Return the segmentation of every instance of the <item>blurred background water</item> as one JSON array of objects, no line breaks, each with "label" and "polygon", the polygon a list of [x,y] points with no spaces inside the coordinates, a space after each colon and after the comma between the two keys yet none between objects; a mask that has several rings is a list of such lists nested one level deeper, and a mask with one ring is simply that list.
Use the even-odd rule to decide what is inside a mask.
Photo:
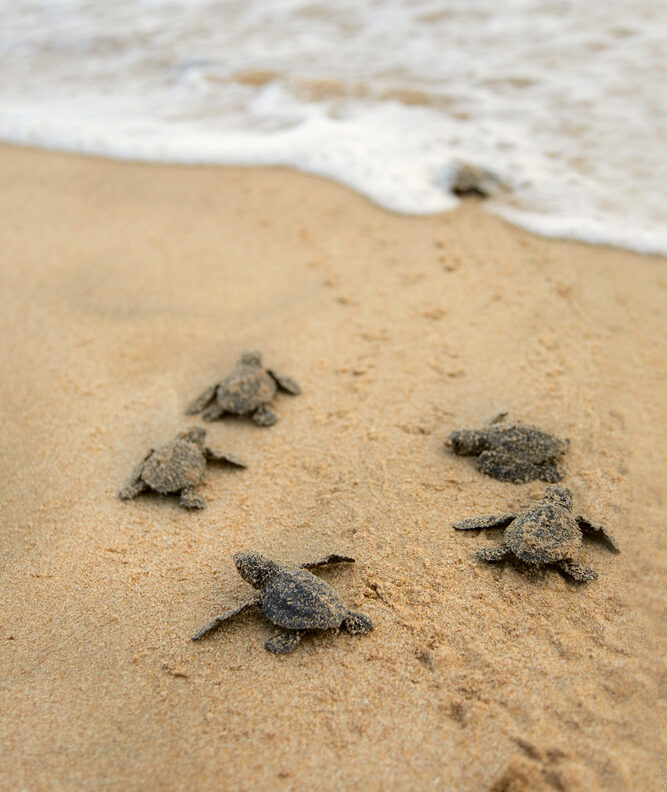
[{"label": "blurred background water", "polygon": [[7,0],[0,5],[0,141],[133,159],[189,163],[285,165],[341,181],[387,208],[404,213],[432,213],[457,204],[449,188],[461,161],[491,172],[489,210],[538,233],[667,253],[666,155],[667,3],[663,0],[607,0],[445,0],[171,0]]}]

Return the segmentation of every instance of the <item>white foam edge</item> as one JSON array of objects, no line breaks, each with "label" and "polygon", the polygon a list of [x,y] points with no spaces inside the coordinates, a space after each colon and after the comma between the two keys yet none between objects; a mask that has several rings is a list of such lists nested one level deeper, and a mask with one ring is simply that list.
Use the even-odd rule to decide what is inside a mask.
[{"label": "white foam edge", "polygon": [[[187,124],[175,126],[151,120],[112,124],[87,118],[84,129],[79,118],[63,119],[48,113],[22,110],[4,112],[0,118],[0,140],[6,143],[142,163],[198,165],[287,167],[304,173],[326,178],[350,188],[383,208],[401,215],[430,215],[451,210],[461,202],[446,190],[447,175],[461,156],[461,151],[452,152],[448,160],[435,149],[416,163],[407,162],[405,158],[392,157],[397,141],[383,139],[381,133],[373,138],[366,121],[355,128],[354,120],[341,122],[314,117],[287,131],[263,135],[238,133],[221,135],[188,128]],[[621,218],[598,219],[580,214],[547,213],[509,207],[498,201],[490,200],[484,203],[487,210],[512,224],[543,237],[574,240],[590,244],[620,247],[641,253],[663,255],[667,254],[667,233],[637,224],[624,227]],[[371,139],[373,143],[372,155],[366,161],[363,156],[369,149]]]}]

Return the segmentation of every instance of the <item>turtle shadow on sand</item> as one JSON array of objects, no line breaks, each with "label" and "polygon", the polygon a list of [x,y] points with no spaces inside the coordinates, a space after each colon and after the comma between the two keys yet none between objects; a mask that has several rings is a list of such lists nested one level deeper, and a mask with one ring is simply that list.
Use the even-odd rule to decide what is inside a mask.
[{"label": "turtle shadow on sand", "polygon": [[245,552],[236,554],[234,560],[237,570],[243,579],[259,590],[259,594],[216,617],[193,636],[192,640],[197,641],[218,628],[226,621],[250,608],[259,608],[270,622],[280,629],[265,644],[266,649],[275,654],[287,654],[296,647],[306,632],[333,630],[337,632],[342,629],[352,634],[365,634],[374,628],[368,616],[350,611],[329,584],[318,578],[308,570],[336,563],[354,563],[354,558],[333,554],[316,561],[302,564],[298,567],[283,566],[258,554]]},{"label": "turtle shadow on sand", "polygon": [[293,395],[300,394],[300,388],[295,381],[273,370],[262,367],[262,356],[257,350],[244,352],[235,367],[227,377],[220,382],[210,386],[197,397],[186,409],[186,414],[194,415],[203,411],[204,420],[211,421],[226,415],[249,416],[256,425],[266,427],[273,425],[278,419],[275,413],[268,406],[275,396],[278,389]]},{"label": "turtle shadow on sand", "polygon": [[471,518],[454,523],[453,528],[459,530],[504,529],[503,543],[495,547],[476,550],[477,559],[489,562],[497,562],[512,558],[517,559],[533,569],[552,566],[578,583],[594,580],[598,576],[595,570],[575,560],[581,547],[584,533],[589,533],[603,539],[613,551],[620,552],[614,536],[602,526],[593,523],[582,516],[574,516],[572,509],[573,502],[570,490],[565,487],[554,485],[547,487],[540,501],[532,507],[522,512],[490,515]]},{"label": "turtle shadow on sand", "polygon": [[119,497],[124,500],[132,499],[144,491],[151,491],[164,495],[179,495],[180,505],[190,509],[203,509],[206,505],[205,499],[195,491],[195,487],[202,481],[205,475],[208,461],[218,461],[245,469],[246,463],[234,455],[205,446],[206,430],[200,426],[179,433],[173,440],[155,450],[151,449],[139,465],[133,471],[130,481],[119,493]]}]

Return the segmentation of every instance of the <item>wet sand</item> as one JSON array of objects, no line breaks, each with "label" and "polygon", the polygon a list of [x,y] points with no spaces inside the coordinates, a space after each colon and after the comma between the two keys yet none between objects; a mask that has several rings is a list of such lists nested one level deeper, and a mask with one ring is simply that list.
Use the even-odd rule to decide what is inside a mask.
[{"label": "wet sand", "polygon": [[[664,521],[667,400],[665,350],[667,276],[664,259],[534,237],[486,214],[473,200],[445,217],[411,218],[391,215],[334,183],[281,170],[166,167],[121,163],[0,147],[0,272],[3,444],[1,486],[0,788],[20,790],[493,790],[661,790],[664,722],[658,682],[665,669]],[[577,510],[610,527],[623,549],[619,556],[586,539],[580,559],[598,569],[599,580],[579,587],[552,570],[529,574],[512,564],[486,565],[474,559],[474,549],[500,542],[499,532],[456,534],[450,524],[467,516],[526,508],[543,492],[544,484],[508,485],[488,478],[442,446],[453,427],[472,427],[502,411],[572,440],[565,467]],[[302,385],[303,395],[276,399],[279,422],[267,430],[236,419],[207,424],[210,443],[248,460],[246,472],[211,466],[202,489],[209,508],[193,514],[156,495],[121,503],[116,494],[146,449],[201,421],[183,414],[189,401],[228,370],[243,349],[254,348]],[[321,635],[304,639],[293,654],[279,659],[262,649],[271,627],[251,612],[197,645],[187,639],[216,613],[245,599],[250,589],[234,571],[231,555],[250,548],[289,564],[335,552],[354,555],[358,563],[321,572],[351,607],[369,615],[377,627],[369,636]]]}]

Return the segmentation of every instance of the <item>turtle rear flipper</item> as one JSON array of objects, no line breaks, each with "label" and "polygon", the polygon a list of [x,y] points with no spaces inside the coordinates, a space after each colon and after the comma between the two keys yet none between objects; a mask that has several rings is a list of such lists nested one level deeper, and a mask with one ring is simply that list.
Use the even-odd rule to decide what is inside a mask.
[{"label": "turtle rear flipper", "polygon": [[598,573],[592,568],[568,559],[557,562],[556,565],[558,569],[573,579],[577,582],[588,582],[594,580],[598,577]]},{"label": "turtle rear flipper", "polygon": [[341,626],[346,631],[351,634],[364,634],[370,632],[373,628],[373,624],[370,618],[361,613],[349,612],[343,620]]},{"label": "turtle rear flipper", "polygon": [[267,650],[275,654],[287,654],[294,650],[303,636],[303,631],[296,630],[292,631],[279,631],[266,641],[264,645]]},{"label": "turtle rear flipper", "polygon": [[602,525],[592,523],[581,515],[576,517],[576,522],[583,533],[589,533],[602,537],[614,552],[620,552],[620,549],[614,536]]},{"label": "turtle rear flipper", "polygon": [[280,389],[293,395],[298,395],[302,392],[300,386],[292,379],[272,369],[267,369],[269,375],[273,378]]},{"label": "turtle rear flipper", "polygon": [[193,415],[202,411],[215,397],[218,385],[217,384],[209,387],[194,400],[186,409],[186,414]]}]

